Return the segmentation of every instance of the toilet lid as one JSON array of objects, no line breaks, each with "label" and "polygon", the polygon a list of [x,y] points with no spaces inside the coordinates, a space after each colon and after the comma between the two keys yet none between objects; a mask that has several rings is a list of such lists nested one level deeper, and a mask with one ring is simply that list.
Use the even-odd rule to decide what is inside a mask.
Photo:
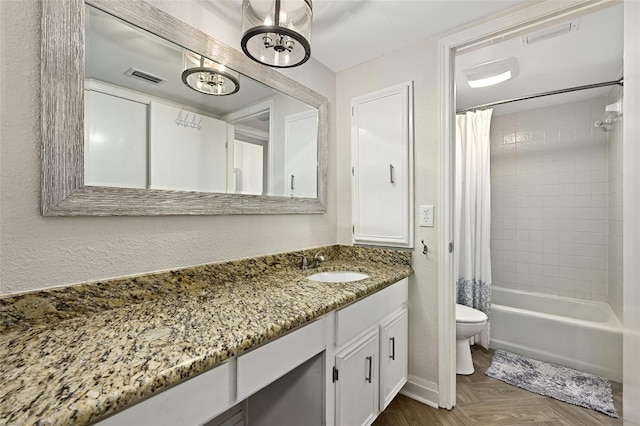
[{"label": "toilet lid", "polygon": [[486,314],[478,310],[464,305],[456,304],[456,322],[467,323],[478,323],[483,322],[487,320]]}]

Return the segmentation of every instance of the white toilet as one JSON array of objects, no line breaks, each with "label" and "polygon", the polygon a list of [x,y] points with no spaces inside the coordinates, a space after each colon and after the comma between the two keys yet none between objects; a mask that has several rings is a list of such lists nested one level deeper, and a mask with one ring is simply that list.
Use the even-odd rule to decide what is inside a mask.
[{"label": "white toilet", "polygon": [[469,338],[481,332],[485,326],[487,321],[487,315],[480,311],[464,305],[456,304],[456,374],[468,375],[473,374],[474,369],[469,342]]}]

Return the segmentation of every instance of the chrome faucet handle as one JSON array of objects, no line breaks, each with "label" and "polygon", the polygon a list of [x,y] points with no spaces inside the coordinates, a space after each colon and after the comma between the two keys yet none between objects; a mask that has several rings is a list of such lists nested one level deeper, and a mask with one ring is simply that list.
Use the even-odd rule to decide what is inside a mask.
[{"label": "chrome faucet handle", "polygon": [[298,256],[302,258],[301,269],[304,270],[308,269],[308,264],[307,259],[305,255],[300,255]]},{"label": "chrome faucet handle", "polygon": [[323,251],[318,251],[314,256],[314,261],[319,262],[323,262],[326,260]]}]

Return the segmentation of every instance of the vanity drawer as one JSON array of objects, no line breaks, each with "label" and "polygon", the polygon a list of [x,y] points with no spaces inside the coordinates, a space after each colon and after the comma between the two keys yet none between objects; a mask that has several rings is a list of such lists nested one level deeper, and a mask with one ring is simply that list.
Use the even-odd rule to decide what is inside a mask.
[{"label": "vanity drawer", "polygon": [[242,400],[284,375],[325,349],[324,338],[324,319],[314,322],[275,340],[257,349],[237,357],[237,400]]},{"label": "vanity drawer", "polygon": [[230,363],[226,363],[199,375],[145,400],[98,423],[99,426],[143,425],[147,424],[173,426],[202,424],[223,412],[231,406],[230,395]]},{"label": "vanity drawer", "polygon": [[381,320],[386,316],[408,301],[408,279],[405,278],[390,286],[347,307],[336,312],[336,329],[335,341],[336,346],[340,346],[368,328]]}]

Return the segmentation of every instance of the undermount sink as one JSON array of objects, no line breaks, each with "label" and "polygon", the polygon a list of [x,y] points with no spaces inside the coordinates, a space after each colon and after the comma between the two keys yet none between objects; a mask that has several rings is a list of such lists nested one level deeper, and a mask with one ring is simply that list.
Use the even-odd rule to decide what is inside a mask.
[{"label": "undermount sink", "polygon": [[333,283],[342,282],[350,282],[357,281],[369,278],[369,275],[364,273],[359,272],[345,271],[332,271],[328,272],[321,272],[308,276],[307,279],[314,281]]}]

